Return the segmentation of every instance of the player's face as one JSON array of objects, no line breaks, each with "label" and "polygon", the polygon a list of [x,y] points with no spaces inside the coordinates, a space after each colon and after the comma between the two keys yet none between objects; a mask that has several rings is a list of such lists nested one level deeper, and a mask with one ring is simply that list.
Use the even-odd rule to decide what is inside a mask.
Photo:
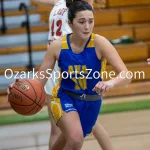
[{"label": "player's face", "polygon": [[85,11],[81,11],[76,14],[76,16],[73,21],[73,24],[71,25],[73,33],[78,37],[82,38],[83,39],[88,39],[92,32],[94,25],[94,16],[92,11],[87,10]]}]

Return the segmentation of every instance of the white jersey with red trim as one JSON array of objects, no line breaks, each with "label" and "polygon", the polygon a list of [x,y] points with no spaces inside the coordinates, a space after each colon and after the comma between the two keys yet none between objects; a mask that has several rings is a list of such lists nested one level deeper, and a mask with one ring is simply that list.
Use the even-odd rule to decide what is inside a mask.
[{"label": "white jersey with red trim", "polygon": [[71,33],[71,29],[68,24],[68,8],[66,6],[66,1],[64,0],[58,0],[52,10],[50,14],[49,21],[49,33],[48,40],[51,41],[55,40],[66,34]]},{"label": "white jersey with red trim", "polygon": [[[58,0],[50,13],[49,22],[49,33],[48,40],[49,44],[54,40],[55,40],[66,34],[68,34],[72,32],[72,31],[68,24],[68,8],[66,6],[66,1],[64,0]],[[45,88],[45,92],[49,95],[51,95],[53,87],[57,85],[58,84],[58,80],[54,78],[59,70],[60,70],[58,66],[58,62],[56,61],[53,71],[51,74],[49,79],[48,79],[46,84],[44,88]]]}]

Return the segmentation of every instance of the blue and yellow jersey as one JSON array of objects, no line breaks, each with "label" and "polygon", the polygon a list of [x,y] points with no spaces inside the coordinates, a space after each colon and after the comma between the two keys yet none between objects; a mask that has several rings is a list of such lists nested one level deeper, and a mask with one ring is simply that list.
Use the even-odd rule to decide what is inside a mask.
[{"label": "blue and yellow jersey", "polygon": [[93,91],[92,90],[97,83],[98,81],[102,81],[102,79],[100,76],[101,71],[103,71],[105,67],[106,63],[101,60],[99,60],[96,54],[96,52],[94,44],[94,39],[95,35],[96,34],[92,33],[85,46],[82,52],[77,54],[73,52],[70,45],[69,34],[62,37],[62,45],[58,62],[58,64],[61,69],[61,74],[62,76],[60,86],[63,89],[82,94],[97,94]]}]

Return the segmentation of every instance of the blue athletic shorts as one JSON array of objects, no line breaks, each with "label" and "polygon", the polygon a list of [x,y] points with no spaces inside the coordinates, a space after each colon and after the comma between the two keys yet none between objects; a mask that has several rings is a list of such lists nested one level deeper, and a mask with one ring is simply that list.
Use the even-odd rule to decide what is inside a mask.
[{"label": "blue athletic shorts", "polygon": [[61,90],[59,90],[57,98],[54,98],[51,102],[51,108],[54,119],[56,122],[57,123],[59,119],[63,116],[63,111],[67,112],[74,111],[78,112],[80,119],[84,135],[84,137],[91,133],[93,126],[94,126],[100,111],[101,103],[102,105],[102,101],[101,99],[96,101],[87,101],[78,99],[68,95]]}]

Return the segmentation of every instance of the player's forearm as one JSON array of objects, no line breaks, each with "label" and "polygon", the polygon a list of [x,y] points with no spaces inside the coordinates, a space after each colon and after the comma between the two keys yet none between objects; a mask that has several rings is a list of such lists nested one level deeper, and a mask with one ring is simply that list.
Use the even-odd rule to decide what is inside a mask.
[{"label": "player's forearm", "polygon": [[37,73],[34,78],[34,79],[39,81],[43,87],[44,86],[45,86],[46,83],[51,74],[52,70],[53,69],[46,69],[50,67],[46,64],[45,66],[45,64],[43,65],[42,65]]},{"label": "player's forearm", "polygon": [[43,4],[48,5],[54,6],[53,5],[55,4],[55,0],[31,0],[34,2]]},{"label": "player's forearm", "polygon": [[109,83],[113,85],[113,87],[116,87],[126,85],[130,83],[132,79],[131,80],[132,77],[130,72],[126,71],[123,71],[117,75],[118,76],[113,79],[109,80]]}]

